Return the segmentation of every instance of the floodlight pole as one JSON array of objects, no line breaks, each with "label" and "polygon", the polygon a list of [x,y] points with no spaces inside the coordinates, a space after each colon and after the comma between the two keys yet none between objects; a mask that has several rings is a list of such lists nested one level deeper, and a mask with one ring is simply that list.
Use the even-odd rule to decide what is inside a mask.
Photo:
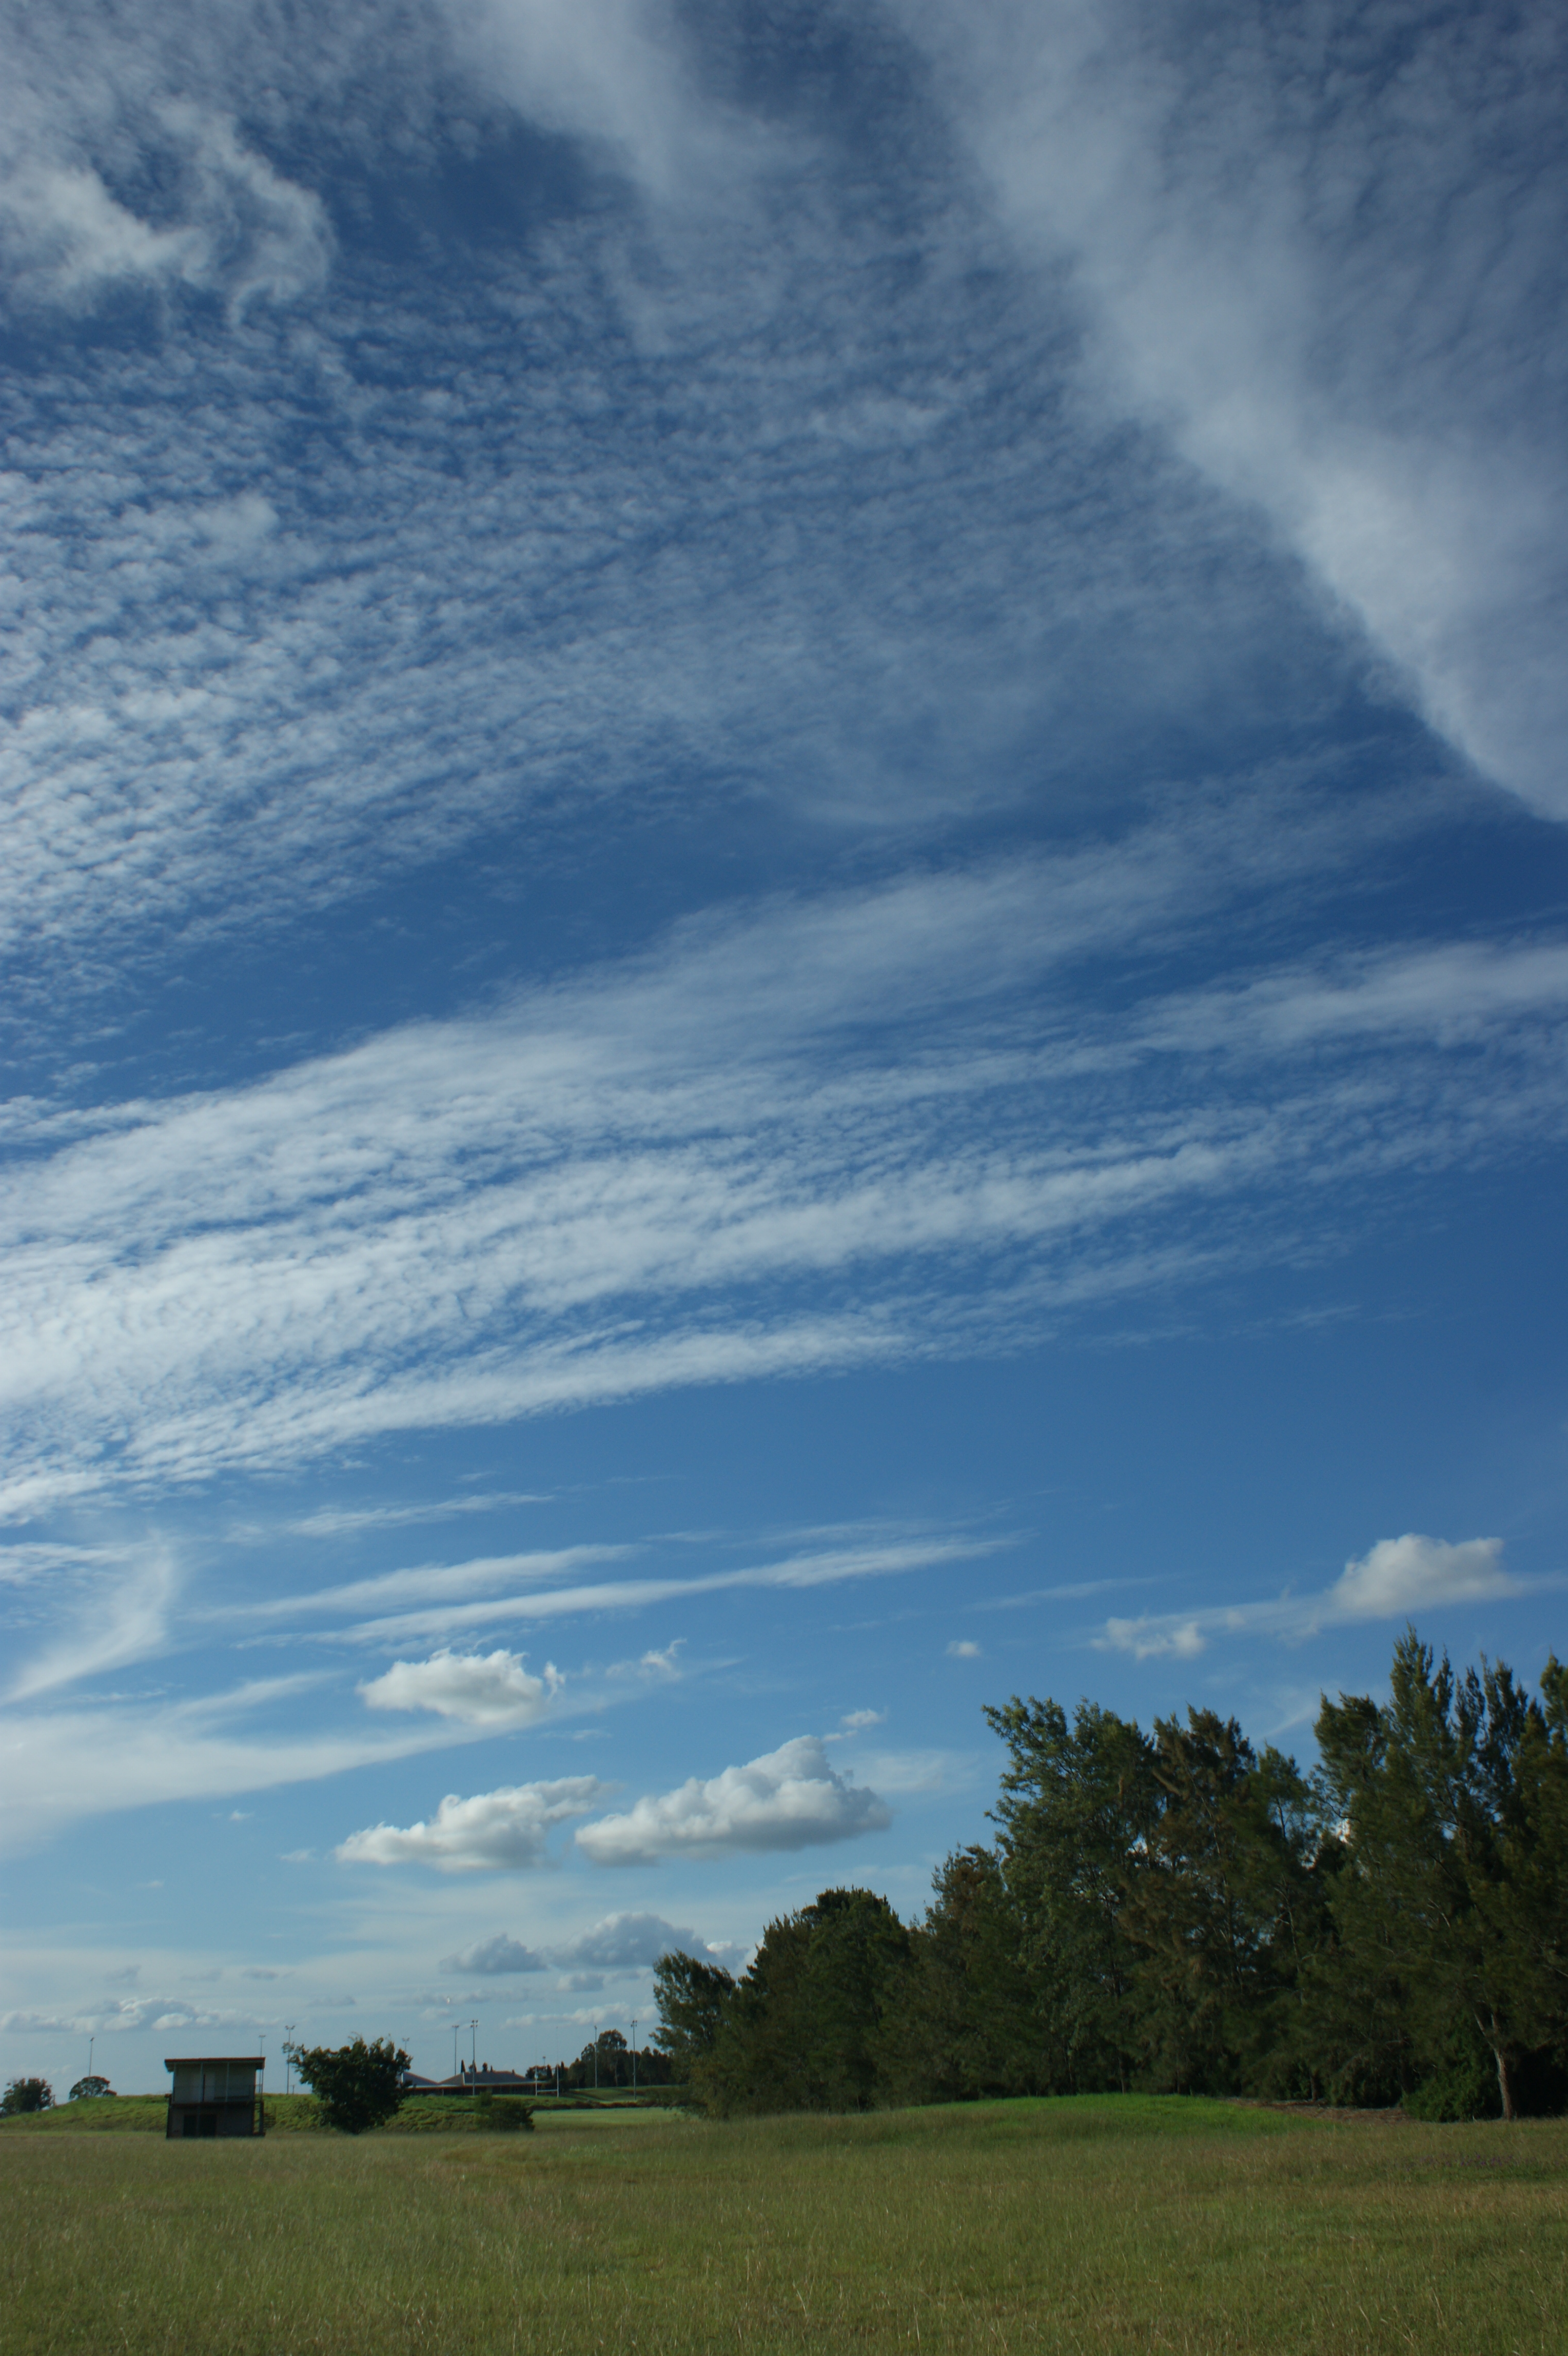
[{"label": "floodlight pole", "polygon": [[635,2094],[638,2085],[637,2073],[637,2053],[636,2040],[637,2016],[632,2016],[630,2020],[631,2040],[632,2090]]},{"label": "floodlight pole", "polygon": [[295,2024],[285,2024],[285,2094],[290,2093],[292,2088],[293,2043]]},{"label": "floodlight pole", "polygon": [[599,2031],[596,2022],[594,2029],[594,2053],[595,2073],[594,2079],[595,2092],[598,2091],[599,2083],[599,2054],[598,2042]]},{"label": "floodlight pole", "polygon": [[473,2039],[471,2052],[471,2074],[477,2081],[477,2019],[469,2022]]},{"label": "floodlight pole", "polygon": [[458,2049],[457,2042],[460,2025],[454,2023],[454,2057],[453,2078],[456,2078],[458,2074]]},{"label": "floodlight pole", "polygon": [[92,2073],[92,2063],[95,2038],[90,2035],[89,2078]]}]

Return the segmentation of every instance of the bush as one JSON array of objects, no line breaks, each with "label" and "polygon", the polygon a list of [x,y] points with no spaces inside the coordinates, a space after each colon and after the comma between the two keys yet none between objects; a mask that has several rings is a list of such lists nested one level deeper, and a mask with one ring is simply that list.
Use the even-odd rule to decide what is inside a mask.
[{"label": "bush", "polygon": [[506,2133],[532,2131],[533,2125],[532,2105],[516,2097],[497,2097],[488,2092],[480,2095],[478,2103],[479,2122],[482,2128]]},{"label": "bush", "polygon": [[0,2117],[39,2113],[54,2106],[52,2089],[47,2081],[38,2076],[9,2081],[0,2102]]},{"label": "bush", "polygon": [[317,2097],[323,2124],[348,2134],[357,2134],[380,2126],[395,2115],[403,2100],[402,2079],[410,2063],[410,2055],[383,2037],[369,2046],[361,2037],[339,2049],[291,2049],[297,2073]]}]

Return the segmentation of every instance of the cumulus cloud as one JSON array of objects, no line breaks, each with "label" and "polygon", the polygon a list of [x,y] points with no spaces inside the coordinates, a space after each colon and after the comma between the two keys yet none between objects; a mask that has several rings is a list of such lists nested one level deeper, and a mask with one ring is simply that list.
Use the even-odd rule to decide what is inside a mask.
[{"label": "cumulus cloud", "polygon": [[585,1814],[604,1797],[607,1787],[591,1775],[501,1788],[466,1798],[447,1794],[432,1820],[403,1828],[382,1824],[354,1833],[337,1847],[335,1854],[340,1861],[382,1865],[412,1863],[432,1867],[443,1872],[528,1869],[543,1864],[547,1834],[553,1826]]},{"label": "cumulus cloud", "polygon": [[523,1665],[526,1657],[499,1648],[488,1655],[458,1655],[445,1647],[423,1662],[396,1661],[381,1677],[360,1685],[358,1689],[369,1707],[385,1710],[428,1710],[468,1725],[495,1727],[528,1725],[543,1716],[565,1680],[553,1664],[546,1665],[542,1678],[530,1675]]},{"label": "cumulus cloud", "polygon": [[858,1732],[885,1722],[888,1713],[868,1708],[863,1708],[844,1714],[841,1719],[841,1725],[845,1731],[851,1733]]},{"label": "cumulus cloud", "polygon": [[712,1952],[695,1931],[677,1926],[650,1912],[619,1912],[607,1915],[567,1944],[553,1951],[553,1960],[563,1967],[595,1968],[608,1972],[652,1966],[665,1953],[675,1951],[699,1954]]},{"label": "cumulus cloud", "polygon": [[485,1975],[531,1974],[546,1969],[546,1958],[505,1933],[500,1933],[442,1960],[442,1970]]},{"label": "cumulus cloud", "polygon": [[886,1828],[892,1817],[879,1796],[834,1772],[820,1737],[803,1737],[707,1781],[693,1778],[671,1793],[643,1797],[631,1809],[579,1828],[576,1842],[596,1864],[627,1865],[673,1856],[718,1856],[791,1850]]},{"label": "cumulus cloud", "polygon": [[1509,1597],[1520,1591],[1502,1566],[1503,1540],[1493,1537],[1450,1543],[1412,1533],[1376,1543],[1364,1558],[1350,1559],[1328,1597],[1337,1615],[1351,1618],[1385,1618],[1450,1603]]}]

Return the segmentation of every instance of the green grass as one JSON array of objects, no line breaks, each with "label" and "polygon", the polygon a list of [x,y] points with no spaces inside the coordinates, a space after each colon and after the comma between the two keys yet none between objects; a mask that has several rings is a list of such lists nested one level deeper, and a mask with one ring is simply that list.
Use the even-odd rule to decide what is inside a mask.
[{"label": "green grass", "polygon": [[1568,2122],[1429,2127],[1392,2118],[1304,2118],[1197,2101],[1105,2098],[713,2125],[675,2113],[564,2113],[533,2136],[277,2135],[255,2143],[167,2144],[141,2136],[0,2131],[0,2340],[8,2356],[64,2350],[224,2351],[235,2356],[578,2351],[1463,2351],[1465,2356],[1563,2350],[1568,2312]]}]

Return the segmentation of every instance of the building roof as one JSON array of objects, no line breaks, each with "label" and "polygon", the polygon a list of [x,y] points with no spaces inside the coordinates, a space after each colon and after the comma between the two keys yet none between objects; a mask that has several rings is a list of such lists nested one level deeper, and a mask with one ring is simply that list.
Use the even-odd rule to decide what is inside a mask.
[{"label": "building roof", "polygon": [[171,2058],[166,2057],[164,2067],[171,2072],[177,2067],[199,2066],[209,2068],[220,2066],[258,2070],[264,2068],[264,2056],[248,2055],[244,2056],[199,2055]]}]

